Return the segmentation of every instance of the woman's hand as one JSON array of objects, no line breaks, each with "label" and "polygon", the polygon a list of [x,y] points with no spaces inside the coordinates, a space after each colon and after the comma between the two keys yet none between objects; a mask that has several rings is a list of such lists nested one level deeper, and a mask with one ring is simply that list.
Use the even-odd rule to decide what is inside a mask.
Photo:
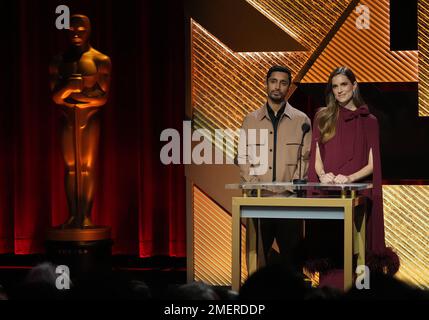
[{"label": "woman's hand", "polygon": [[321,183],[334,183],[335,176],[331,171],[330,173],[326,173],[321,175],[319,178],[319,179]]},{"label": "woman's hand", "polygon": [[337,184],[344,184],[351,183],[351,180],[349,176],[345,176],[340,174],[338,175],[334,178],[334,183]]}]

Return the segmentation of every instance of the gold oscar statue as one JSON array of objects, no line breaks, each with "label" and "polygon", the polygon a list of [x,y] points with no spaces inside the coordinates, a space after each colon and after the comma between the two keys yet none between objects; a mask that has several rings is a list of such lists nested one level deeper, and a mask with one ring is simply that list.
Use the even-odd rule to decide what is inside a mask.
[{"label": "gold oscar statue", "polygon": [[96,185],[96,165],[99,141],[100,125],[99,112],[102,106],[106,103],[108,95],[111,71],[111,62],[109,57],[91,47],[89,40],[91,30],[90,19],[83,15],[71,15],[70,20],[69,38],[71,46],[66,52],[54,58],[50,66],[51,87],[53,100],[59,107],[63,116],[61,126],[61,145],[65,166],[65,186],[70,217],[60,226],[60,230],[81,229],[89,230],[97,228],[91,223],[90,216]]}]

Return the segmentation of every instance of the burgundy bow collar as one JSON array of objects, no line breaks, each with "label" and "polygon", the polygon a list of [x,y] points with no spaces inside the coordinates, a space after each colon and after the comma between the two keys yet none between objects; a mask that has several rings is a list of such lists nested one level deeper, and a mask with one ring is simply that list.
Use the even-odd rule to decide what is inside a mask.
[{"label": "burgundy bow collar", "polygon": [[367,106],[368,105],[363,105],[353,111],[345,108],[344,107],[340,107],[340,113],[345,121],[348,121],[356,118],[360,116],[364,116],[362,117],[369,115],[369,110]]}]

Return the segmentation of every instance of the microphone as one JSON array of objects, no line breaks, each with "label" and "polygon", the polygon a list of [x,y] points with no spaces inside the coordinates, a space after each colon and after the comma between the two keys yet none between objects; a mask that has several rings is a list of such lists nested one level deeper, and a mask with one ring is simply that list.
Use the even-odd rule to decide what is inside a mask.
[{"label": "microphone", "polygon": [[303,139],[305,134],[309,132],[310,130],[310,125],[307,123],[303,123],[302,128],[301,126],[303,133],[303,134],[302,141]]},{"label": "microphone", "polygon": [[293,179],[293,184],[306,184],[307,182],[307,180],[306,179],[302,179],[302,157],[303,141],[305,136],[310,130],[310,125],[307,123],[303,123],[301,128],[302,130],[302,135],[301,142],[299,146],[299,179]]}]

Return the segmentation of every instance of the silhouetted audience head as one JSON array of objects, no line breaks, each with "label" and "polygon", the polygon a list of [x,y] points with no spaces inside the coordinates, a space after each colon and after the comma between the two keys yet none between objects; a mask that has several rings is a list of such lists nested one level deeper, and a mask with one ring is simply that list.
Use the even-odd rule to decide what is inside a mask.
[{"label": "silhouetted audience head", "polygon": [[56,286],[56,280],[58,275],[56,273],[56,266],[49,262],[45,262],[35,266],[30,270],[25,278],[12,292],[11,299],[26,300],[53,300],[64,299],[66,294],[66,290],[58,290]]},{"label": "silhouetted audience head", "polygon": [[329,301],[338,300],[342,297],[343,293],[342,291],[335,288],[327,287],[320,287],[316,288],[313,288],[309,290],[308,291],[304,299],[304,300],[311,301]]},{"label": "silhouetted audience head", "polygon": [[214,289],[209,285],[205,283],[200,281],[194,282],[178,286],[178,287],[171,289],[167,295],[167,299],[180,300],[220,300],[220,298]]},{"label": "silhouetted audience head", "polygon": [[302,275],[292,271],[291,269],[282,264],[272,264],[264,267],[258,270],[247,279],[239,291],[239,300],[303,300],[310,289],[307,284],[306,284]]},{"label": "silhouetted audience head", "polygon": [[429,300],[429,292],[411,286],[400,280],[385,274],[376,272],[370,274],[369,289],[364,288],[360,289],[356,288],[355,286],[343,295],[344,300]]},{"label": "silhouetted audience head", "polygon": [[212,287],[213,289],[216,293],[220,300],[229,300],[229,301],[238,299],[238,293],[235,291],[228,289],[224,287]]},{"label": "silhouetted audience head", "polygon": [[144,281],[129,279],[126,275],[104,274],[91,273],[81,277],[76,283],[72,297],[77,300],[113,300],[111,299],[120,300],[148,300],[152,298],[150,289]]},{"label": "silhouetted audience head", "polygon": [[152,298],[151,290],[145,282],[138,280],[132,280],[128,281],[127,291],[127,295],[130,300],[148,300]]},{"label": "silhouetted audience head", "polygon": [[3,300],[8,300],[8,296],[6,291],[4,287],[1,284],[0,286],[0,301]]}]

